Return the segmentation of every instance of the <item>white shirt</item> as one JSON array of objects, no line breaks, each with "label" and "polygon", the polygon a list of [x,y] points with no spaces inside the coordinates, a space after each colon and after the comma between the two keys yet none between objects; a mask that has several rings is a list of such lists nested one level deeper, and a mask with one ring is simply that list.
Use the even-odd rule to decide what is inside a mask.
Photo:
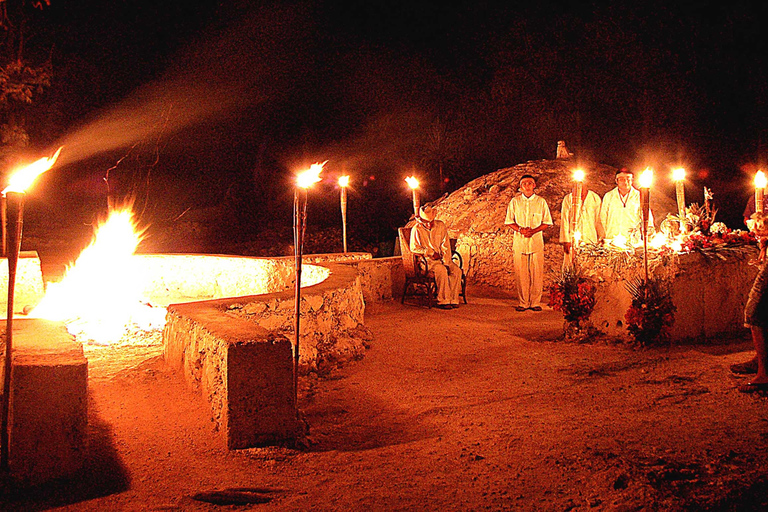
[{"label": "white shirt", "polygon": [[446,224],[442,221],[434,219],[432,228],[428,229],[422,222],[417,222],[411,231],[410,246],[411,251],[415,254],[422,254],[430,261],[434,254],[439,254],[444,264],[447,265],[451,262],[451,251],[447,228]]},{"label": "white shirt", "polygon": [[[521,193],[520,195],[513,197],[508,206],[506,215],[505,224],[516,224],[521,227],[536,228],[543,224],[549,225],[553,224],[549,208],[545,200],[541,197],[535,194],[528,197]],[[541,231],[528,238],[519,232],[514,232],[513,245],[513,250],[522,254],[530,254],[544,250],[544,243],[542,231]]]},{"label": "white shirt", "polygon": [[[600,216],[601,200],[598,194],[590,190],[587,194],[586,198],[582,201],[580,210],[577,214],[575,229],[581,233],[581,241],[587,243],[596,243],[600,240],[602,233],[602,227],[600,224]],[[562,243],[573,243],[571,230],[570,218],[572,203],[572,193],[568,193],[565,197],[562,203],[560,224],[560,236],[559,241]]]},{"label": "white shirt", "polygon": [[[642,213],[640,201],[640,192],[632,186],[626,197],[621,197],[617,187],[604,195],[600,212],[600,222],[605,231],[605,239],[612,239],[619,235],[624,235],[628,240],[639,239],[642,228]],[[653,226],[653,216],[649,210],[649,226]]]}]

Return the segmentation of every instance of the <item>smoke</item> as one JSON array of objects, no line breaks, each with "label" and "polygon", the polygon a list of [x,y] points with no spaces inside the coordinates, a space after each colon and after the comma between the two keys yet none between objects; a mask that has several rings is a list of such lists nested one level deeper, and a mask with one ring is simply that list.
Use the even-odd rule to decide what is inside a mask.
[{"label": "smoke", "polygon": [[[241,113],[254,104],[277,101],[281,97],[286,81],[296,76],[307,58],[305,35],[290,28],[305,23],[306,12],[272,8],[258,10],[222,21],[199,34],[195,40],[185,42],[182,49],[170,61],[164,76],[140,88],[115,105],[102,110],[56,142],[54,146],[65,146],[59,164],[71,164],[105,153],[133,146],[138,143],[157,140],[204,123],[220,123]],[[193,144],[187,144],[193,150]]]},{"label": "smoke", "polygon": [[132,146],[140,142],[167,136],[200,123],[224,118],[243,106],[241,87],[236,85],[192,83],[188,77],[145,86],[117,105],[107,110],[94,119],[61,138],[55,145],[64,147],[59,164],[64,165],[78,162],[105,153]]}]

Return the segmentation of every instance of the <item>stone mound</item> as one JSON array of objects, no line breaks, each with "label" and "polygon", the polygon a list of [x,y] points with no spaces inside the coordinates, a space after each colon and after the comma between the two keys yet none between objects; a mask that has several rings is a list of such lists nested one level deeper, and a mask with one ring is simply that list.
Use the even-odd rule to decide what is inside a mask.
[{"label": "stone mound", "polygon": [[[546,200],[551,210],[554,226],[544,232],[545,244],[545,270],[560,270],[562,263],[562,250],[559,244],[560,212],[563,198],[573,188],[572,173],[576,166],[575,160],[541,160],[528,162],[495,171],[470,181],[462,188],[432,203],[438,210],[438,218],[446,222],[449,228],[450,236],[457,239],[457,249],[464,258],[469,283],[482,284],[514,290],[514,273],[512,261],[512,232],[504,227],[507,206],[514,195],[518,194],[519,178],[527,173],[537,178],[537,193]],[[602,197],[607,191],[615,187],[615,167],[599,164],[579,164],[587,176],[585,183]],[[651,208],[657,225],[667,214],[676,210],[675,202],[663,194],[651,193]]]}]

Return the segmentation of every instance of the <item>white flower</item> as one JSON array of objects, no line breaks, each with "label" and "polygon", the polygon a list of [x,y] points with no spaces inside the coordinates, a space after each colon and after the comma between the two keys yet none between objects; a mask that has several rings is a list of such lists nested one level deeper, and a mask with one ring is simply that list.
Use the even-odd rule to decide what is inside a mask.
[{"label": "white flower", "polygon": [[727,233],[728,229],[726,225],[722,222],[714,222],[710,228],[710,233],[724,234]]}]

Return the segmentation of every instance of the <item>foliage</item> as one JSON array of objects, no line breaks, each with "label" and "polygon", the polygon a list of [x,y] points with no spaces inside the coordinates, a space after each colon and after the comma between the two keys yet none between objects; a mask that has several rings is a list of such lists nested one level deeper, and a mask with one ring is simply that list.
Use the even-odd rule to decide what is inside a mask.
[{"label": "foliage", "polygon": [[580,322],[588,319],[594,309],[596,288],[595,284],[578,270],[567,266],[553,282],[549,289],[550,295],[549,305],[555,310],[563,312],[567,322]]},{"label": "foliage", "polygon": [[637,276],[626,282],[626,288],[632,298],[631,304],[625,315],[627,327],[635,342],[643,346],[655,345],[668,342],[671,328],[674,323],[676,308],[671,299],[669,280],[651,276],[646,284],[641,276]]}]

